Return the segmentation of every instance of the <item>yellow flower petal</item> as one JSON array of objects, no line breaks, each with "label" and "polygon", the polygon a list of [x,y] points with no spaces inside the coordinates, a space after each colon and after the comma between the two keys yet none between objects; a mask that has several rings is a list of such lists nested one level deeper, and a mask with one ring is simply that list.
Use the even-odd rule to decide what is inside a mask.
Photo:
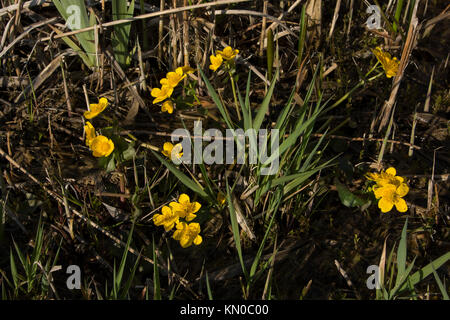
[{"label": "yellow flower petal", "polygon": [[174,233],[172,237],[174,239],[178,241],[182,238],[184,230],[186,229],[187,224],[183,222],[178,222],[180,223],[176,223],[176,229],[177,229]]},{"label": "yellow flower petal", "polygon": [[190,203],[190,199],[188,195],[183,193],[183,194],[180,195],[178,201],[181,204],[188,204]]},{"label": "yellow flower petal", "polygon": [[165,206],[162,209],[162,214],[155,214],[153,220],[155,225],[160,226],[158,225],[163,225],[166,232],[171,230],[175,225],[178,221],[179,217],[175,214],[172,211],[169,207]]},{"label": "yellow flower petal", "polygon": [[99,106],[102,111],[106,108],[108,104],[108,100],[105,98],[103,97],[99,99]]},{"label": "yellow flower petal", "polygon": [[393,59],[390,54],[387,52],[383,52],[380,47],[376,47],[376,48],[372,50],[377,59],[381,64],[385,72],[387,78],[390,78],[396,75],[398,71],[399,63],[398,59],[394,57]]},{"label": "yellow flower petal", "polygon": [[189,237],[188,237],[184,235],[183,235],[180,240],[180,246],[181,244],[182,248],[186,248],[190,246],[191,245]]},{"label": "yellow flower petal", "polygon": [[407,195],[409,191],[409,186],[408,188],[407,184],[403,183],[397,188],[396,193],[398,197],[403,197]]},{"label": "yellow flower petal", "polygon": [[174,113],[173,112],[173,105],[172,101],[168,100],[164,102],[161,108],[161,111],[164,112],[168,112],[170,114]]},{"label": "yellow flower petal", "polygon": [[191,232],[196,233],[198,233],[196,234],[200,233],[200,227],[199,223],[191,223],[190,225],[189,223],[189,228]]},{"label": "yellow flower petal", "polygon": [[164,143],[162,153],[167,157],[168,157],[173,160],[174,158],[178,158],[179,159],[183,156],[182,149],[182,144],[180,143],[173,145],[173,144],[169,142],[165,142],[167,143]]},{"label": "yellow flower petal", "polygon": [[192,223],[188,225],[185,223],[181,223],[178,225],[177,223],[177,228],[179,232],[175,232],[173,236],[174,239],[180,241],[180,245],[184,248],[191,246],[193,242],[197,245],[201,243],[202,242],[201,235],[199,239],[200,227],[201,226],[197,223]]},{"label": "yellow flower petal", "polygon": [[165,142],[167,143],[164,143],[162,152],[166,157],[170,157],[171,155],[172,150],[173,148],[173,144],[169,142]]},{"label": "yellow flower petal", "polygon": [[189,213],[189,214],[185,216],[185,220],[189,222],[196,218],[196,215],[192,213]]},{"label": "yellow flower petal", "polygon": [[401,183],[400,184],[404,182],[404,178],[399,176],[395,176],[395,179],[399,182],[397,183]]},{"label": "yellow flower petal", "polygon": [[160,82],[163,86],[167,86],[173,88],[177,86],[179,82],[185,78],[187,76],[183,74],[182,67],[180,67],[176,69],[175,72],[170,72],[166,74],[166,78],[161,79]]},{"label": "yellow flower petal", "polygon": [[162,214],[156,214],[153,216],[153,220],[154,224],[158,226],[163,224],[163,220],[164,218]]},{"label": "yellow flower petal", "polygon": [[388,174],[394,176],[396,176],[396,169],[392,167],[391,167],[387,169],[386,172]]},{"label": "yellow flower petal", "polygon": [[397,198],[395,204],[396,209],[400,212],[406,212],[408,209],[407,205],[405,200],[401,198]]},{"label": "yellow flower petal", "polygon": [[90,110],[83,113],[86,119],[91,119],[95,117],[103,111],[108,105],[108,100],[105,98],[103,97],[99,99],[99,103],[95,104],[90,104],[90,107],[89,105]]},{"label": "yellow flower petal", "polygon": [[173,209],[171,210],[181,218],[185,218],[186,216],[186,211],[184,210],[184,206],[176,202],[172,202],[168,205]]},{"label": "yellow flower petal", "polygon": [[93,152],[93,156],[96,157],[106,157],[110,155],[114,149],[114,144],[111,139],[109,139],[103,135],[99,135],[92,140],[91,145],[90,147]]},{"label": "yellow flower petal", "polygon": [[391,211],[394,205],[394,203],[393,202],[388,200],[385,198],[381,198],[378,203],[378,206],[384,214],[385,213]]},{"label": "yellow flower petal", "polygon": [[199,234],[194,240],[193,243],[196,245],[200,245],[202,242],[202,238]]},{"label": "yellow flower petal", "polygon": [[185,74],[189,74],[194,72],[195,70],[188,65],[182,67],[180,67],[183,73]]},{"label": "yellow flower petal", "polygon": [[91,145],[92,141],[96,136],[95,129],[89,121],[87,121],[85,126],[84,127],[86,135],[86,145],[89,146]]},{"label": "yellow flower petal", "polygon": [[179,159],[180,158],[181,158],[183,154],[182,151],[182,145],[183,144],[179,143],[175,145],[174,144],[172,152],[172,156],[174,156]]},{"label": "yellow flower petal", "polygon": [[186,194],[181,194],[178,199],[178,202],[171,202],[169,205],[176,214],[187,221],[190,221],[196,218],[196,217],[195,213],[199,211],[201,207],[201,204],[197,202],[190,202],[190,197]]},{"label": "yellow flower petal", "polygon": [[201,206],[201,204],[197,202],[193,202],[192,205],[192,209],[191,209],[192,211],[190,212],[194,213],[198,212],[200,210]]},{"label": "yellow flower petal", "polygon": [[367,179],[370,180],[374,181],[378,179],[380,175],[377,173],[368,173],[366,176]]},{"label": "yellow flower petal", "polygon": [[167,86],[168,85],[164,85],[160,88],[153,88],[151,92],[151,96],[155,97],[157,99],[154,99],[153,104],[159,103],[160,102],[170,97],[173,92],[173,87]]},{"label": "yellow flower petal", "polygon": [[221,65],[223,61],[222,55],[218,54],[216,56],[212,55],[210,57],[211,65],[209,67],[211,70],[216,71]]},{"label": "yellow flower petal", "polygon": [[222,51],[217,50],[217,54],[221,55],[225,60],[230,60],[234,58],[235,58],[236,54],[240,53],[239,52],[239,50],[235,49],[234,50],[229,46],[228,46]]},{"label": "yellow flower petal", "polygon": [[382,187],[376,187],[376,189],[374,185],[374,194],[377,199],[384,197],[384,198],[388,198],[392,199],[396,191],[396,187],[395,186],[391,184],[388,184]]}]

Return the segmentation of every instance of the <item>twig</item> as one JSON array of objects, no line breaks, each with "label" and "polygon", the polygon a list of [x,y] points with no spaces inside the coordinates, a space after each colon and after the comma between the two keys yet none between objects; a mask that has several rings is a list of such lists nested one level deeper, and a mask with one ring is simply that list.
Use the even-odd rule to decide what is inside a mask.
[{"label": "twig", "polygon": [[68,112],[68,117],[71,118],[72,116],[72,108],[69,95],[67,83],[64,71],[64,59],[62,59],[60,64],[61,68],[61,71],[63,79],[63,84],[66,101]]},{"label": "twig", "polygon": [[337,19],[338,19],[341,2],[341,0],[337,0],[334,13],[330,30],[328,38],[330,40],[332,36],[335,26]]},{"label": "twig", "polygon": [[340,263],[336,260],[334,260],[334,262],[338,270],[344,278],[345,279],[348,286],[353,289],[354,292],[356,296],[360,301],[361,299],[361,297],[359,293],[353,285],[352,282],[346,272],[341,266]]}]

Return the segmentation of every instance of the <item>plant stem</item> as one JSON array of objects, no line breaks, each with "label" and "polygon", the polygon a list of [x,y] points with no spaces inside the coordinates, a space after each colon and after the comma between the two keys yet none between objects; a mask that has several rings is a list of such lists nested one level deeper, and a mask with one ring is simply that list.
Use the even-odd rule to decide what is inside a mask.
[{"label": "plant stem", "polygon": [[239,122],[241,119],[241,114],[240,116],[239,106],[236,93],[236,89],[235,84],[231,71],[229,71],[230,80],[231,82],[232,88],[234,99],[236,111],[238,118]]}]

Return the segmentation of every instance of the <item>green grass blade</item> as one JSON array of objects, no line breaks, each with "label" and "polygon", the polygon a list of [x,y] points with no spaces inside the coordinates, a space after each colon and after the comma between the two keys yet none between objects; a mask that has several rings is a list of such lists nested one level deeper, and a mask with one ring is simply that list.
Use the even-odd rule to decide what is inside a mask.
[{"label": "green grass blade", "polygon": [[301,184],[307,179],[319,171],[324,169],[335,165],[334,160],[339,156],[336,156],[323,164],[313,169],[303,173],[301,173],[294,179],[285,186],[283,191],[285,193],[283,194],[287,194],[291,191],[296,188]]},{"label": "green grass blade", "polygon": [[317,151],[322,142],[326,136],[327,132],[328,131],[326,131],[319,140],[319,141],[314,148],[310,153],[300,169],[300,172],[307,171],[305,170],[309,169],[311,162],[313,158],[317,153]]},{"label": "green grass blade", "polygon": [[272,29],[268,29],[267,32],[267,49],[266,53],[267,57],[267,71],[268,79],[271,83],[272,82],[273,78],[273,71],[274,51],[274,37]]},{"label": "green grass blade", "polygon": [[226,123],[229,129],[233,129],[233,127],[226,111],[217,93],[208,79],[205,75],[200,67],[198,65],[198,69],[205,84],[207,88],[209,94],[218,108],[220,113],[221,113],[222,117]]},{"label": "green grass blade", "polygon": [[206,270],[206,285],[208,298],[209,300],[213,300],[213,297],[211,289],[209,280],[208,276],[208,272]]},{"label": "green grass blade", "polygon": [[[319,108],[318,104],[315,111],[308,120],[304,121],[305,113],[302,114],[297,121],[296,125],[293,131],[280,145],[278,153],[272,152],[272,155],[262,164],[265,165],[272,163],[276,156],[280,156],[292,146],[293,146],[298,138],[317,118],[322,111],[323,111],[324,107]],[[305,97],[304,103],[304,107],[307,105],[312,94],[313,86],[314,81],[316,77],[318,68],[316,69],[311,83],[308,91]]]},{"label": "green grass blade", "polygon": [[[247,108],[246,102],[244,102],[240,93],[239,89],[238,88],[237,93],[238,97],[241,108],[241,110],[243,117],[244,131],[246,131],[251,128],[251,114]],[[249,71],[249,75],[250,77],[250,73]],[[247,101],[247,96],[246,99]]]},{"label": "green grass blade", "polygon": [[302,61],[303,57],[303,53],[305,45],[306,31],[307,27],[306,22],[306,5],[305,3],[302,7],[300,22],[300,28],[299,35],[298,48],[297,67],[300,68]]},{"label": "green grass blade", "polygon": [[154,300],[161,300],[160,280],[159,277],[158,263],[155,245],[154,235],[153,237],[152,242],[153,262],[154,260],[153,267],[153,272],[154,292]]},{"label": "green grass blade", "polygon": [[169,171],[173,173],[184,185],[204,198],[208,198],[208,195],[200,185],[200,184],[195,182],[178,169],[168,161],[166,160],[157,153],[155,151],[151,150],[154,155],[161,161],[161,163],[165,165]]},{"label": "green grass blade", "polygon": [[[450,260],[450,252],[448,252],[436,259],[418,271],[411,275],[409,279],[409,283],[413,286],[414,286],[427,277],[433,272],[433,268],[436,270],[446,263]],[[400,289],[400,291],[404,290],[405,288],[405,283]]]},{"label": "green grass blade", "polygon": [[28,274],[29,270],[29,263],[28,265],[27,260],[20,250],[18,246],[14,240],[13,239],[13,243],[15,247],[16,252],[23,267],[26,273]]},{"label": "green grass blade", "polygon": [[280,69],[277,69],[275,75],[275,76],[272,81],[267,93],[262,102],[253,121],[253,129],[257,132],[258,132],[261,126],[267,111],[273,94],[274,88],[278,78],[279,70]]},{"label": "green grass blade", "polygon": [[401,235],[401,237],[397,252],[397,270],[396,286],[398,286],[401,279],[403,280],[406,267],[407,244],[407,229],[408,219],[406,219]]},{"label": "green grass blade", "polygon": [[294,87],[285,106],[280,114],[278,118],[275,126],[274,129],[279,129],[279,130],[285,127],[287,123],[288,115],[291,113],[293,104],[293,100],[295,92],[295,88]]},{"label": "green grass blade", "polygon": [[15,262],[14,257],[12,253],[12,251],[10,248],[10,263],[11,273],[14,285],[16,291],[18,288],[18,275],[17,268]]},{"label": "green grass blade", "polygon": [[246,124],[245,128],[246,132],[247,130],[252,128],[253,127],[253,123],[252,112],[250,102],[250,97],[251,77],[251,71],[250,69],[247,81],[246,88],[245,102],[244,102],[248,117],[247,118],[248,123]]},{"label": "green grass blade", "polygon": [[247,280],[249,279],[248,275],[243,259],[241,244],[240,239],[240,233],[238,224],[236,214],[232,200],[232,195],[231,197],[230,189],[228,183],[228,179],[226,179],[227,199],[228,206],[229,210],[233,236],[235,243],[235,244],[242,270]]},{"label": "green grass blade", "polygon": [[400,22],[400,17],[403,7],[403,0],[397,0],[396,12],[395,13],[393,25],[393,29],[396,33],[397,32],[398,26],[399,20]]},{"label": "green grass blade", "polygon": [[114,285],[116,289],[116,295],[119,290],[122,280],[125,267],[128,253],[128,250],[130,246],[134,229],[134,223],[133,223],[127,239],[126,248],[125,246],[124,250],[119,268],[117,275],[115,279]]},{"label": "green grass blade", "polygon": [[446,289],[444,285],[438,275],[432,264],[433,274],[440,290],[444,300],[449,300],[449,297]]},{"label": "green grass blade", "polygon": [[[125,67],[129,65],[130,59],[130,53],[128,49],[128,44],[130,35],[131,25],[131,21],[130,23],[120,24],[114,26],[114,31],[112,37],[112,45],[114,52],[115,58],[121,66]],[[112,17],[114,21],[133,17],[134,7],[135,2],[136,1],[132,0],[130,4],[127,9],[127,1],[119,0],[112,0]]]},{"label": "green grass blade", "polygon": [[250,270],[250,280],[252,281],[255,274],[260,261],[263,250],[268,236],[274,222],[274,219],[278,210],[279,204],[281,203],[282,195],[281,189],[278,189],[277,195],[275,196],[276,202],[276,207],[273,211],[271,219],[268,226],[267,227],[263,238],[259,247],[256,255]]},{"label": "green grass blade", "polygon": [[121,298],[124,299],[129,293],[129,291],[131,287],[132,282],[135,276],[136,271],[140,261],[141,255],[139,254],[133,267],[130,273],[130,275],[122,291],[122,292]]},{"label": "green grass blade", "polygon": [[402,293],[405,289],[412,288],[414,287],[411,283],[409,278],[408,277],[414,265],[416,258],[415,258],[405,271],[400,279],[396,278],[398,279],[398,285],[396,281],[396,286],[393,288],[389,294],[390,299],[392,299],[398,294]]}]

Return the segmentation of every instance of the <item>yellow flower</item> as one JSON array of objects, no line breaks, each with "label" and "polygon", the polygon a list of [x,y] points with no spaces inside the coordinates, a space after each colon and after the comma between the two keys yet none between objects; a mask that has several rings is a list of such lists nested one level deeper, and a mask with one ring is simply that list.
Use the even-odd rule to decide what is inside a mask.
[{"label": "yellow flower", "polygon": [[93,152],[93,156],[96,157],[105,157],[109,156],[114,149],[114,144],[111,140],[106,137],[102,135],[99,135],[92,140],[90,147]]},{"label": "yellow flower", "polygon": [[367,176],[368,179],[373,181],[377,184],[372,187],[376,199],[379,199],[378,206],[383,213],[391,211],[394,205],[399,212],[407,212],[407,206],[405,201],[402,197],[406,196],[409,191],[409,188],[405,182],[403,177],[396,176],[396,172],[395,168],[391,167],[386,170],[379,173],[369,173]]},{"label": "yellow flower", "polygon": [[217,54],[221,55],[223,59],[227,60],[231,60],[231,59],[235,58],[236,54],[240,53],[238,49],[234,49],[234,50],[229,46],[228,46],[222,51],[217,50]]},{"label": "yellow flower", "polygon": [[[380,173],[369,173],[367,176],[368,179],[376,182],[376,186],[374,186],[374,191],[377,188],[385,186],[389,184],[393,184],[397,187],[408,188],[407,186],[404,182],[404,178],[399,176],[396,176],[396,169],[392,167],[391,167],[386,170],[387,171],[383,171]],[[408,189],[408,190],[406,193],[410,190]]]},{"label": "yellow flower", "polygon": [[387,52],[383,52],[380,47],[376,47],[376,48],[371,50],[381,64],[385,72],[387,78],[390,78],[396,75],[398,71],[399,62],[397,58],[396,57],[392,58],[391,59],[391,55]]},{"label": "yellow flower", "polygon": [[161,88],[153,88],[151,92],[151,96],[155,97],[157,99],[154,99],[153,104],[159,103],[160,102],[171,96],[171,95],[173,92],[173,87],[171,87],[163,85]]},{"label": "yellow flower", "polygon": [[100,98],[98,104],[90,104],[90,110],[83,113],[86,119],[91,119],[95,117],[99,114],[106,108],[108,104],[108,100],[105,98]]},{"label": "yellow flower", "polygon": [[176,69],[175,72],[170,72],[166,74],[166,78],[161,79],[160,82],[162,86],[167,86],[173,88],[175,88],[181,80],[185,78],[186,76],[187,75],[183,74],[183,70],[182,67],[180,67]]},{"label": "yellow flower", "polygon": [[402,197],[406,195],[405,190],[396,188],[396,186],[391,184],[386,185],[386,186],[379,188],[374,192],[377,199],[379,199],[378,206],[384,214],[385,213],[391,211],[394,205],[399,212],[407,212],[407,205],[405,201]]},{"label": "yellow flower", "polygon": [[196,217],[195,213],[199,211],[201,207],[201,204],[197,202],[190,202],[190,197],[186,194],[181,194],[178,200],[178,202],[173,202],[169,203],[169,205],[172,209],[174,213],[175,213],[181,218],[187,219],[186,220],[186,221],[190,221],[194,219]]},{"label": "yellow flower", "polygon": [[200,229],[200,225],[197,223],[191,223],[189,224],[183,222],[176,224],[176,230],[173,235],[173,239],[180,241],[180,245],[185,249],[193,244],[198,245],[202,243],[202,238],[199,234],[201,230]]},{"label": "yellow flower", "polygon": [[157,226],[163,225],[166,232],[171,230],[174,226],[174,224],[179,222],[179,217],[167,206],[163,206],[161,212],[162,210],[162,214],[155,214],[153,220],[154,224]]},{"label": "yellow flower", "polygon": [[92,125],[89,121],[87,121],[85,126],[84,127],[86,135],[86,145],[89,146],[91,145],[92,141],[96,136],[95,128]]},{"label": "yellow flower", "polygon": [[210,57],[211,65],[209,67],[211,70],[216,71],[221,65],[223,61],[223,60],[222,56],[219,54],[216,55],[218,56],[211,55]]},{"label": "yellow flower", "polygon": [[161,111],[164,112],[168,112],[170,114],[174,113],[173,112],[173,105],[172,101],[168,100],[166,100],[163,104],[161,108]]},{"label": "yellow flower", "polygon": [[[194,72],[195,70],[188,65],[185,66],[181,67],[180,67],[183,73],[185,74],[189,74]],[[177,69],[179,69],[178,67]]]},{"label": "yellow flower", "polygon": [[173,144],[169,142],[165,142],[163,146],[163,150],[162,152],[163,154],[171,159],[173,159],[173,157],[175,157],[179,159],[183,156],[182,148],[182,144],[180,143],[173,145]]}]

